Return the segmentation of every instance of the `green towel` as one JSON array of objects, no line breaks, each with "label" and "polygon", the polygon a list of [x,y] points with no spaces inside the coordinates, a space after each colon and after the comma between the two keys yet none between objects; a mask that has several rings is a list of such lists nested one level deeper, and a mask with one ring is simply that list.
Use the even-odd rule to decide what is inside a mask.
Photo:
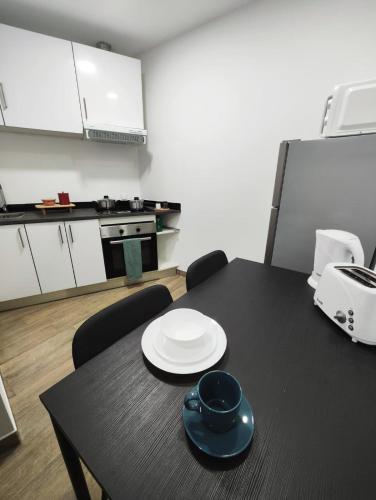
[{"label": "green towel", "polygon": [[133,281],[138,279],[142,277],[142,262],[141,247],[141,243],[140,239],[127,239],[123,241],[123,250],[125,262],[126,270],[126,274],[129,281]]}]

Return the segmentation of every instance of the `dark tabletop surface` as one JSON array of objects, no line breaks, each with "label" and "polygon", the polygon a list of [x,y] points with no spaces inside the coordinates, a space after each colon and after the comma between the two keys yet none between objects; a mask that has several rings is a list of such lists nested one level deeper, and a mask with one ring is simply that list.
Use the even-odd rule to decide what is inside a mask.
[{"label": "dark tabletop surface", "polygon": [[184,431],[181,415],[184,393],[198,381],[199,375],[185,377],[168,375],[154,368],[143,358],[140,343],[145,326],[136,330],[74,372],[41,396],[42,401],[99,482],[113,499],[225,499],[260,498],[264,499],[375,498],[376,486],[375,462],[376,452],[376,348],[352,343],[348,336],[313,305],[313,291],[306,283],[306,275],[237,259],[174,303],[170,308],[191,307],[211,316],[223,326],[228,338],[227,352],[216,367],[230,372],[238,378],[255,414],[255,434],[250,448],[237,459],[221,460],[208,458],[191,445]]},{"label": "dark tabletop surface", "polygon": [[[137,212],[131,212],[115,214],[113,213],[109,214],[97,212],[95,208],[77,208],[72,208],[72,213],[64,209],[54,209],[52,212],[51,209],[47,209],[47,214],[43,215],[42,210],[33,210],[25,211],[24,215],[20,217],[0,219],[0,225],[20,224],[24,224],[44,222],[64,221],[85,220],[114,217],[130,217],[144,215],[158,215],[161,213],[153,210],[148,210]],[[167,213],[167,211],[162,214],[175,213],[179,213],[180,211],[171,209]]]}]

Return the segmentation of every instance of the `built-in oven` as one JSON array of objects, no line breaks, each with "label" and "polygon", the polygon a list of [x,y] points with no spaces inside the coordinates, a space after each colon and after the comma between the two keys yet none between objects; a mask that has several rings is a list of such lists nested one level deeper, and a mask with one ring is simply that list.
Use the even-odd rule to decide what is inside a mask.
[{"label": "built-in oven", "polygon": [[156,233],[156,225],[154,221],[148,221],[146,222],[134,222],[115,224],[102,225],[100,230],[101,232],[102,245],[107,279],[123,276],[127,274],[124,256],[123,241],[129,239],[139,239],[141,242],[142,268],[143,272],[158,270],[157,238]]}]

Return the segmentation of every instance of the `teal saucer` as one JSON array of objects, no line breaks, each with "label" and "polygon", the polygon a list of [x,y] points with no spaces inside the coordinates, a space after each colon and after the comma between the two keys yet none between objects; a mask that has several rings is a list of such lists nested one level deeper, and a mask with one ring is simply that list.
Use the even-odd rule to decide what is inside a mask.
[{"label": "teal saucer", "polygon": [[229,431],[222,433],[216,433],[207,428],[203,422],[200,413],[183,408],[183,421],[186,432],[193,443],[203,452],[213,457],[220,458],[226,458],[233,457],[244,451],[251,442],[254,432],[254,416],[249,402],[243,397],[240,407],[238,417],[238,421]]}]

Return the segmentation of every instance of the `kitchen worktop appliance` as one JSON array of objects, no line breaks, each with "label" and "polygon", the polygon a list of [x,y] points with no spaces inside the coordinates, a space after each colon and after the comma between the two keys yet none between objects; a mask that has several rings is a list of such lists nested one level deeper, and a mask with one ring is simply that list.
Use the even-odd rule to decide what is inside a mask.
[{"label": "kitchen worktop appliance", "polygon": [[102,209],[98,207],[96,207],[96,211],[101,215],[108,215],[106,216],[113,215],[126,215],[131,213],[131,211],[129,210],[123,209],[120,207],[116,208],[115,206],[113,209]]},{"label": "kitchen worktop appliance", "polygon": [[331,263],[326,266],[317,287],[314,297],[314,303],[323,310],[326,315],[330,318],[350,336],[354,342],[359,341],[366,344],[376,345],[376,273],[365,267],[338,263]]},{"label": "kitchen worktop appliance", "polygon": [[364,252],[359,238],[355,235],[346,231],[329,229],[323,230],[318,229],[316,232],[316,242],[314,260],[314,267],[311,275],[308,279],[308,283],[311,287],[316,289],[325,267],[327,263],[335,262],[350,263],[364,266]]}]

